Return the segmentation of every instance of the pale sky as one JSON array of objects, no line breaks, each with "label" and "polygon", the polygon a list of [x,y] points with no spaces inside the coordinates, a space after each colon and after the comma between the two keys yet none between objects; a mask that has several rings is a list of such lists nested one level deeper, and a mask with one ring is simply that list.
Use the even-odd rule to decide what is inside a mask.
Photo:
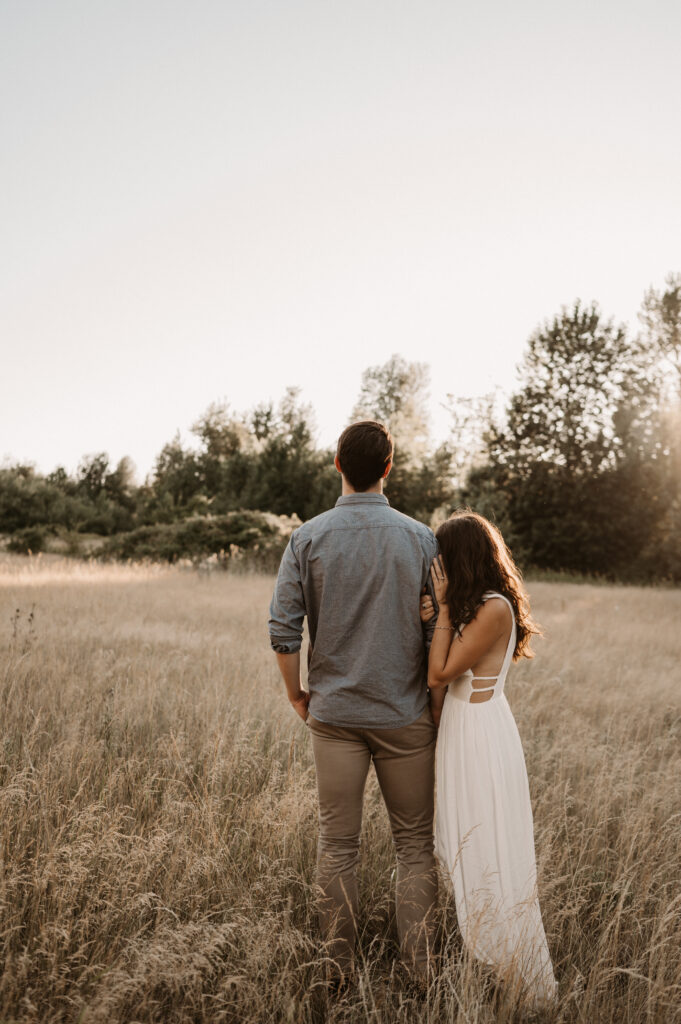
[{"label": "pale sky", "polygon": [[447,429],[440,405],[446,393],[470,395],[514,386],[514,368],[534,327],[576,298],[598,301],[604,313],[634,325],[644,290],[681,266],[681,5],[675,0],[527,0],[468,3],[431,0],[220,0],[0,0],[0,457],[74,469],[83,453],[107,450],[114,462],[128,453],[144,476],[162,445],[219,399],[242,411],[297,384],[316,409],[320,443],[335,441],[357,396],[362,370],[397,353],[432,364],[431,404],[436,437]]}]

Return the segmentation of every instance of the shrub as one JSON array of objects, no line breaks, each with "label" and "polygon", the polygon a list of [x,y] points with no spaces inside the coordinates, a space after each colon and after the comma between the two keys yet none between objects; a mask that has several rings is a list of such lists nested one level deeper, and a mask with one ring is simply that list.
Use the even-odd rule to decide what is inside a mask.
[{"label": "shrub", "polygon": [[208,560],[224,567],[238,565],[270,571],[276,568],[292,531],[300,522],[297,517],[278,516],[258,511],[243,510],[219,516],[196,516],[179,522],[149,525],[109,538],[99,554],[105,558],[175,562],[186,559],[197,565]]},{"label": "shrub", "polygon": [[7,550],[13,553],[22,554],[35,554],[41,552],[45,549],[45,545],[47,532],[43,526],[31,526],[24,529],[14,532],[7,544]]}]

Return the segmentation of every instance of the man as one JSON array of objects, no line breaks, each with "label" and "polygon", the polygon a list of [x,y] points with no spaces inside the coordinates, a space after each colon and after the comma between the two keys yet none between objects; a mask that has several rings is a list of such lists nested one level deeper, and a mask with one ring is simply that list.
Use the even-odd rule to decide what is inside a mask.
[{"label": "man", "polygon": [[[420,977],[427,977],[437,885],[433,848],[434,755],[436,730],[428,703],[426,650],[418,603],[438,546],[431,529],[392,509],[381,491],[392,465],[393,443],[389,432],[380,422],[364,421],[348,426],[339,439],[335,464],[342,477],[342,494],[334,508],[301,525],[293,534],[282,560],[270,609],[269,632],[291,704],[310,727],[317,775],[320,829],[317,864],[320,922],[340,979],[352,973],[357,913],[356,867],[359,853],[363,791],[372,760],[390,820],[397,861],[396,909],[401,951],[406,965]],[[303,620],[307,614],[309,633],[308,694],[301,687],[300,666]]]}]

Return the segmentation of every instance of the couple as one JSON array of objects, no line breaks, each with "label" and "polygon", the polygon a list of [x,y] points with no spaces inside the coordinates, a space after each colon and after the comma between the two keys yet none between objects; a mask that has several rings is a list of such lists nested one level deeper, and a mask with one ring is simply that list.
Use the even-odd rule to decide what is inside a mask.
[{"label": "couple", "polygon": [[[426,983],[431,971],[437,880],[433,838],[434,784],[437,775],[436,854],[452,881],[462,935],[469,951],[539,1003],[555,995],[555,982],[537,899],[532,815],[526,770],[519,735],[503,690],[511,660],[530,655],[529,642],[536,632],[518,572],[498,531],[486,519],[469,512],[455,514],[434,533],[427,527],[392,509],[381,491],[393,460],[393,439],[382,424],[368,420],[348,426],[339,439],[335,465],[342,477],[342,495],[333,508],[296,529],[283,556],[270,609],[270,637],[292,706],[310,728],[316,768],[320,827],[317,864],[320,921],[337,984],[353,972],[357,911],[357,870],[365,783],[372,760],[388,813],[397,858],[396,915],[402,958],[416,978]],[[308,693],[301,688],[300,653],[305,615],[309,629]]]}]

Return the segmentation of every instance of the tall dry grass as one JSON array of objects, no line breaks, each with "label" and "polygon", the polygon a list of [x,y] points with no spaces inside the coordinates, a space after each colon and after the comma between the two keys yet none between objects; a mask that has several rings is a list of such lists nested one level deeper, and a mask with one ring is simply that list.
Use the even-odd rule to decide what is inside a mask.
[{"label": "tall dry grass", "polygon": [[[6,558],[0,567],[2,754],[0,758],[0,822],[2,855],[0,1021],[175,1022],[504,1022],[523,1020],[521,1010],[462,952],[449,893],[441,894],[441,971],[425,1000],[407,989],[397,969],[392,900],[393,855],[385,813],[373,782],[367,794],[361,877],[361,978],[358,987],[333,1002],[323,984],[324,953],[316,934],[312,907],[317,805],[308,736],[284,699],[267,642],[265,622],[271,579],[111,566],[104,568]],[[600,1022],[672,1022],[681,1020],[681,794],[681,592],[541,583],[531,587],[534,609],[548,632],[535,661],[513,669],[507,690],[524,743],[534,805],[542,909],[560,986],[560,1006],[537,1020]]]}]

